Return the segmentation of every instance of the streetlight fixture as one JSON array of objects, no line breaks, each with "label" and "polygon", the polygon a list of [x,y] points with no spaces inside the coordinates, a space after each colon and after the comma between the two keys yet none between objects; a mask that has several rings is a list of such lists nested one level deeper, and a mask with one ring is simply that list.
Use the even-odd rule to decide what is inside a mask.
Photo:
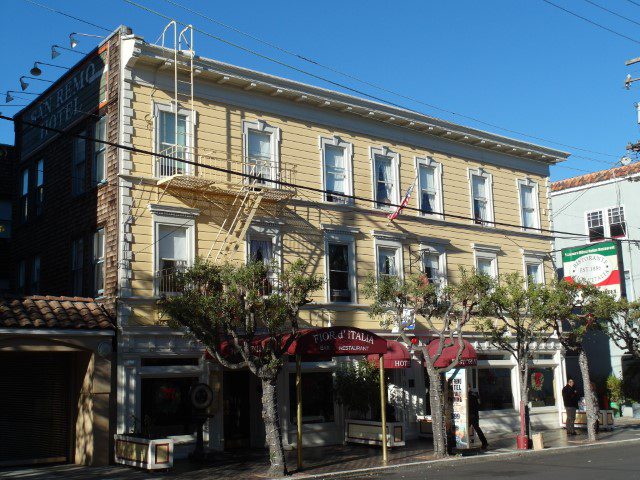
[{"label": "streetlight fixture", "polygon": [[67,67],[62,66],[48,63],[44,62],[36,61],[33,67],[30,71],[30,75],[38,76],[42,74],[42,70],[40,69],[38,65],[44,65],[52,67],[54,67],[62,69],[69,70],[69,68]]},{"label": "streetlight fixture", "polygon": [[11,94],[11,91],[7,91],[6,94],[5,103],[9,103],[14,100],[14,98]]},{"label": "streetlight fixture", "polygon": [[72,52],[84,55],[87,53],[83,52],[82,52],[55,44],[56,45],[52,45],[51,50],[51,58],[53,59],[60,55],[62,53],[57,50],[63,50]]},{"label": "streetlight fixture", "polygon": [[28,88],[29,84],[24,80],[25,76],[21,76],[19,80],[20,82],[21,90],[24,91]]},{"label": "streetlight fixture", "polygon": [[20,78],[20,82],[21,88],[23,92],[28,88],[29,84],[23,79],[28,79],[40,81],[50,83],[54,83],[54,82],[50,80],[33,77],[27,76],[21,76]]},{"label": "streetlight fixture", "polygon": [[104,38],[103,36],[91,34],[81,33],[78,32],[74,32],[69,35],[70,45],[70,46],[73,50],[78,44],[78,42],[75,36],[84,36],[89,37]]},{"label": "streetlight fixture", "polygon": [[58,56],[60,55],[60,51],[59,53],[56,49],[57,45],[53,45],[51,48],[51,58],[54,59]]}]

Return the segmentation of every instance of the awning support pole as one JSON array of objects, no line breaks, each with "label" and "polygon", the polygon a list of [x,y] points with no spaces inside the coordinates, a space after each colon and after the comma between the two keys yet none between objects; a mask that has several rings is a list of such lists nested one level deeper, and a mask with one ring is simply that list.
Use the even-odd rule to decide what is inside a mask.
[{"label": "awning support pole", "polygon": [[380,386],[380,397],[381,419],[382,438],[383,464],[387,464],[388,460],[387,441],[386,407],[387,399],[385,381],[385,373],[383,356],[382,353],[379,357]]},{"label": "awning support pole", "polygon": [[302,454],[302,396],[301,373],[301,354],[296,354],[296,385],[297,407],[297,470],[301,471],[303,467]]}]

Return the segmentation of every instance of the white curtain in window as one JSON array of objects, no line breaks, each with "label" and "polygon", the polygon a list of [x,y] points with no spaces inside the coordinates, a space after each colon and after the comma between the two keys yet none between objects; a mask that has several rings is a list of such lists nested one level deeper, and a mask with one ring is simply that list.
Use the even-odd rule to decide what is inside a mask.
[{"label": "white curtain in window", "polygon": [[477,264],[477,269],[478,273],[487,275],[492,276],[494,275],[493,268],[493,261],[489,259],[478,259]]},{"label": "white curtain in window", "polygon": [[435,211],[436,207],[435,202],[436,198],[435,191],[435,168],[424,165],[420,165],[419,170],[419,178],[421,193],[421,203],[420,207],[422,211],[427,213]]},{"label": "white curtain in window", "polygon": [[486,179],[477,175],[473,175],[472,179],[473,183],[473,190],[474,198],[479,199],[486,200]]},{"label": "white curtain in window", "polygon": [[521,194],[521,200],[523,215],[523,227],[533,227],[535,224],[535,220],[534,216],[535,210],[534,195],[534,191],[533,187],[529,186],[522,185],[520,190]]},{"label": "white curtain in window", "polygon": [[271,136],[269,133],[261,132],[253,130],[249,130],[247,143],[248,145],[248,162],[256,167],[251,171],[247,173],[263,178],[271,179]]},{"label": "white curtain in window", "polygon": [[392,163],[391,159],[388,157],[380,156],[376,156],[376,177],[377,181],[376,200],[380,202],[390,203],[392,200],[393,186]]},{"label": "white curtain in window", "polygon": [[158,229],[158,234],[159,254],[161,259],[187,260],[187,229],[182,227],[177,227],[169,225],[161,225]]},{"label": "white curtain in window", "polygon": [[535,284],[542,283],[542,281],[540,273],[540,268],[541,268],[539,264],[528,264],[527,263],[526,268],[527,279],[531,279]]},{"label": "white curtain in window", "polygon": [[397,275],[398,273],[396,257],[397,250],[392,248],[380,248],[378,254],[378,269],[380,274],[385,275]]},{"label": "white curtain in window", "polygon": [[253,239],[250,243],[250,259],[253,261],[262,261],[266,264],[270,264],[272,260],[273,256],[273,244],[271,239],[259,240],[261,239]]},{"label": "white curtain in window", "polygon": [[427,277],[431,281],[437,281],[438,277],[439,267],[439,263],[437,254],[425,252],[423,255],[423,270]]}]

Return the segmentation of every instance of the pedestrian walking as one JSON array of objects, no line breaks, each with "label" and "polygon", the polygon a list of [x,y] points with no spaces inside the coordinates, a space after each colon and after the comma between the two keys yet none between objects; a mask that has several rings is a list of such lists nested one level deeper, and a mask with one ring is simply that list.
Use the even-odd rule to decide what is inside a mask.
[{"label": "pedestrian walking", "polygon": [[470,389],[468,397],[469,423],[477,434],[481,442],[481,449],[488,449],[488,443],[484,434],[479,424],[479,417],[480,401],[477,389]]},{"label": "pedestrian walking", "polygon": [[566,413],[566,431],[567,435],[576,435],[575,424],[576,413],[578,406],[578,401],[579,399],[577,390],[575,387],[575,383],[572,378],[568,378],[567,384],[562,391],[563,400]]}]

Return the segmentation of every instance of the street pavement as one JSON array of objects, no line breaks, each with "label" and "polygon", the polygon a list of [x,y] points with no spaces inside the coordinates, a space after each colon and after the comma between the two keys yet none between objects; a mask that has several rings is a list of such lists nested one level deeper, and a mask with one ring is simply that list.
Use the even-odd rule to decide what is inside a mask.
[{"label": "street pavement", "polygon": [[430,480],[471,479],[476,480],[510,478],[521,480],[533,479],[538,480],[586,480],[590,479],[607,480],[627,480],[640,479],[640,441],[623,442],[547,451],[469,459],[470,461],[445,462],[396,468],[372,473],[340,476],[340,480]]}]

